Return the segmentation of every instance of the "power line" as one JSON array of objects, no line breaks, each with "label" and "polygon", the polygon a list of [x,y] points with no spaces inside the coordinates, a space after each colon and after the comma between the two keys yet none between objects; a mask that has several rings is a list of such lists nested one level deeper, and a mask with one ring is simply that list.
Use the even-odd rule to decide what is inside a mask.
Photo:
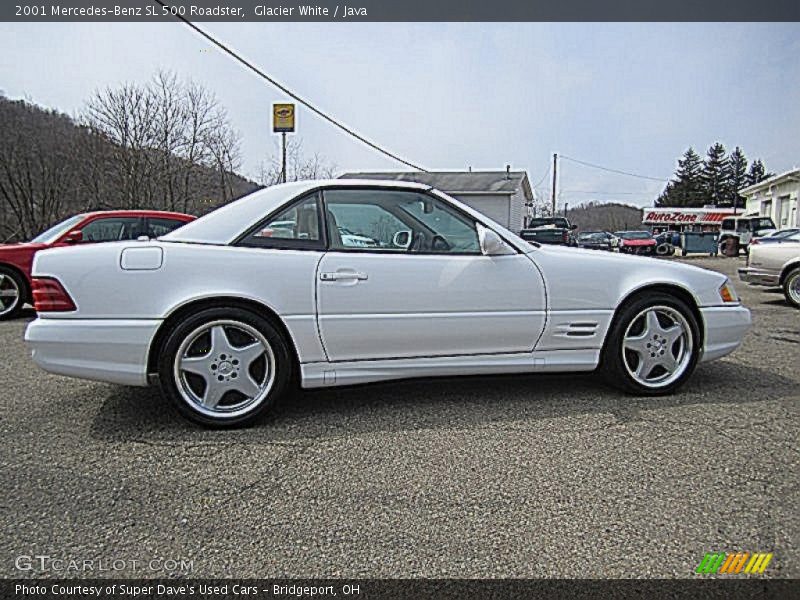
[{"label": "power line", "polygon": [[669,181],[666,179],[652,177],[606,167],[576,159],[563,155],[558,155],[562,158],[582,165],[601,170],[638,178],[643,179],[661,182],[663,183]]},{"label": "power line", "polygon": [[[216,46],[262,78],[322,118],[369,147],[403,164],[419,171],[429,172],[422,167],[404,159],[393,153],[381,147],[333,118],[277,81],[241,56],[236,52],[181,15],[170,13],[178,20],[184,23]],[[167,9],[167,6],[160,0],[152,0],[157,4]]]},{"label": "power line", "polygon": [[551,168],[548,164],[548,168],[546,172],[541,179],[536,185],[532,186],[535,190],[535,188],[539,188],[543,183],[549,174],[550,172],[550,168]]}]

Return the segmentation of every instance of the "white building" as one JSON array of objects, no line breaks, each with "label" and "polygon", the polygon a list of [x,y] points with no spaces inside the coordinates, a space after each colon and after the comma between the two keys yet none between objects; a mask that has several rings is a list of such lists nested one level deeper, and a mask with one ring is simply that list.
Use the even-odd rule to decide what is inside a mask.
[{"label": "white building", "polygon": [[770,216],[778,229],[800,227],[800,211],[798,211],[798,198],[800,194],[800,169],[795,169],[766,179],[759,183],[740,190],[739,194],[746,198],[746,215]]},{"label": "white building", "polygon": [[452,196],[517,234],[527,223],[533,201],[533,194],[526,171],[502,171],[432,172],[409,171],[403,172],[356,172],[343,174],[341,178],[383,179],[416,182],[429,185]]}]

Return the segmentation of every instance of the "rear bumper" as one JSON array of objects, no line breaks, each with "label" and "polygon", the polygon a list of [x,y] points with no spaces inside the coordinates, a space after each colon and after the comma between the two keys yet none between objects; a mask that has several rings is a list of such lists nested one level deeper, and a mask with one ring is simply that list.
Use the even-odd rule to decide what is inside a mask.
[{"label": "rear bumper", "polygon": [[767,270],[760,269],[752,267],[744,267],[738,269],[738,273],[740,280],[750,284],[772,287],[778,287],[780,284],[780,274]]},{"label": "rear bumper", "polygon": [[55,374],[133,386],[147,386],[147,361],[150,344],[162,321],[158,320],[107,320],[39,318],[30,323],[25,333],[25,340],[32,352],[33,361],[44,370]]},{"label": "rear bumper", "polygon": [[704,362],[716,359],[731,353],[741,344],[745,335],[752,323],[750,310],[742,306],[721,306],[700,308],[704,323],[704,345],[700,361]]}]

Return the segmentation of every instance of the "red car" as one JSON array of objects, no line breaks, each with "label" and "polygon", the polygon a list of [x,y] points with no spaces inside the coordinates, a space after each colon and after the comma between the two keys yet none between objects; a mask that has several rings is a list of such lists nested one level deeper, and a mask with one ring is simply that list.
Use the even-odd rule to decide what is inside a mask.
[{"label": "red car", "polygon": [[651,254],[655,253],[657,243],[649,231],[622,231],[613,234],[619,238],[619,251],[624,253],[639,254]]},{"label": "red car", "polygon": [[141,236],[153,238],[161,236],[195,219],[195,217],[180,213],[157,211],[130,210],[126,211],[105,211],[75,215],[45,231],[29,242],[0,245],[0,321],[12,318],[19,314],[25,302],[31,302],[31,271],[34,255],[39,250],[80,243],[89,243],[126,240],[135,240]]}]

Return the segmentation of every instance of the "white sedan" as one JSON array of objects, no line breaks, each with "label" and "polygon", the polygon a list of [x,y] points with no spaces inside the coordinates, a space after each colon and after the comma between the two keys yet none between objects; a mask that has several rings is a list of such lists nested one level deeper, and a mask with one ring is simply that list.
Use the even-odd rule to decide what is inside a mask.
[{"label": "white sedan", "polygon": [[[36,364],[52,373],[142,387],[157,379],[164,394],[186,417],[205,425],[237,426],[267,413],[292,380],[308,389],[423,376],[604,370],[612,384],[636,395],[672,394],[691,375],[697,363],[722,357],[737,348],[752,321],[725,275],[673,262],[566,248],[531,245],[478,212],[429,186],[404,182],[333,180],[290,183],[257,191],[157,240],[80,246],[39,252],[33,268],[33,293],[39,317],[25,331]],[[352,247],[343,242],[341,230],[357,231],[378,242],[374,247]],[[274,226],[293,221],[294,227]]]}]

